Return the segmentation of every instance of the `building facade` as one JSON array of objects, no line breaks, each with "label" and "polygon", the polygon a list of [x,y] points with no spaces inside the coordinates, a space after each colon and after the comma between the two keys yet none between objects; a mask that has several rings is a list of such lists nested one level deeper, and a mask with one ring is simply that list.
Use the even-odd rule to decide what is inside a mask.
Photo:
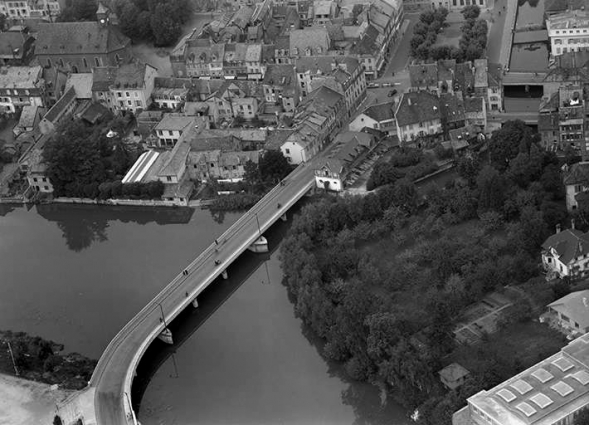
[{"label": "building facade", "polygon": [[25,106],[44,106],[45,92],[45,85],[42,76],[42,70],[41,66],[35,66],[33,67],[6,67],[0,68],[0,111],[7,113],[15,113],[17,109],[21,109]]},{"label": "building facade", "polygon": [[546,25],[550,42],[552,56],[557,56],[569,52],[576,52],[586,50],[589,46],[589,11],[583,10],[569,10],[562,13],[555,14],[548,17],[546,21]]}]

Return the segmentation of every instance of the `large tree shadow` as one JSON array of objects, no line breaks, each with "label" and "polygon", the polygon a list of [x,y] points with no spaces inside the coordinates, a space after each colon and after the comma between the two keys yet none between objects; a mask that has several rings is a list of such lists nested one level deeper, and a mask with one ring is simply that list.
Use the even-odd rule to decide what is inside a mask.
[{"label": "large tree shadow", "polygon": [[108,238],[106,229],[111,221],[119,221],[125,223],[131,222],[144,225],[153,222],[159,224],[188,223],[195,211],[190,208],[155,208],[84,205],[45,204],[36,206],[39,215],[51,222],[55,222],[61,231],[69,249],[78,252],[90,247],[94,242],[105,242]]}]

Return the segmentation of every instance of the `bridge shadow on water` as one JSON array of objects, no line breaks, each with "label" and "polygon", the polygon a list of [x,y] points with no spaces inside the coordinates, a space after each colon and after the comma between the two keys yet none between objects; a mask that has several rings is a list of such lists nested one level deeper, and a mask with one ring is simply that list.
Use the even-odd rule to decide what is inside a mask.
[{"label": "bridge shadow on water", "polygon": [[158,339],[154,340],[142,357],[137,368],[137,374],[132,383],[131,395],[134,412],[139,412],[143,396],[152,378],[160,367],[169,358],[178,351],[181,347],[194,333],[235,291],[241,287],[256,270],[263,265],[278,248],[279,244],[285,236],[291,223],[292,215],[298,212],[304,201],[296,204],[289,212],[287,222],[279,220],[263,234],[268,240],[269,253],[257,254],[246,251],[227,268],[229,277],[226,281],[219,277],[208,286],[198,297],[198,309],[189,306],[176,317],[168,326],[172,332],[174,344],[168,345]]}]

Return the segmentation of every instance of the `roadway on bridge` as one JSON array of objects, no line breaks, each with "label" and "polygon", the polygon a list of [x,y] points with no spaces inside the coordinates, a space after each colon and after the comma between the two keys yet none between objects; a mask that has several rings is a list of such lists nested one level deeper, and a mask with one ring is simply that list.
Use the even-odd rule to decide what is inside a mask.
[{"label": "roadway on bridge", "polygon": [[[89,384],[96,388],[94,405],[96,413],[96,417],[98,425],[120,425],[132,423],[130,394],[125,393],[130,390],[133,373],[142,354],[147,347],[163,328],[161,321],[163,309],[167,323],[175,317],[227,267],[236,258],[259,236],[259,228],[263,232],[269,227],[314,185],[314,160],[300,166],[286,178],[284,186],[278,185],[222,235],[217,239],[218,245],[212,244],[195,260],[187,267],[188,275],[180,274],[169,284],[121,330],[111,342],[101,357]],[[215,260],[221,261],[220,265],[215,265]]]}]

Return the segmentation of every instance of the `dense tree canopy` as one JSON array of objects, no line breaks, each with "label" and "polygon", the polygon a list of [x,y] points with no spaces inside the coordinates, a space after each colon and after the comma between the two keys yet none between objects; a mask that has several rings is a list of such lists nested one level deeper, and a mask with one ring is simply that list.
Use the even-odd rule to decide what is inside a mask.
[{"label": "dense tree canopy", "polygon": [[[411,181],[401,177],[363,197],[328,197],[307,205],[295,219],[281,249],[284,280],[294,303],[295,312],[314,333],[325,341],[323,355],[342,363],[349,378],[378,382],[410,408],[420,407],[420,423],[428,425],[448,424],[452,415],[473,393],[495,385],[522,370],[526,365],[503,353],[501,346],[483,345],[471,350],[479,366],[471,370],[471,377],[459,391],[444,393],[439,387],[437,372],[447,357],[456,350],[452,330],[467,306],[491,291],[501,291],[505,286],[523,287],[538,276],[538,251],[552,224],[563,221],[563,187],[558,175],[558,161],[552,153],[542,151],[520,122],[509,122],[492,137],[497,146],[492,152],[492,164],[474,154],[460,160],[458,170],[464,179],[427,192],[421,200]],[[500,326],[529,320],[533,313],[528,300],[521,297]],[[414,164],[416,153],[406,152],[393,161],[397,165]],[[531,290],[546,289],[548,302],[557,294],[543,284]],[[517,140],[516,149],[509,142]]]},{"label": "dense tree canopy", "polygon": [[106,126],[90,127],[80,120],[64,123],[46,144],[43,153],[44,159],[47,165],[47,173],[54,187],[56,196],[76,196],[94,198],[99,195],[99,184],[121,178],[128,169],[136,157],[136,152],[131,151],[119,138],[106,138],[107,129],[116,127],[116,119]]},{"label": "dense tree canopy", "polygon": [[284,156],[280,150],[268,150],[259,158],[259,170],[260,176],[263,181],[276,182],[286,176],[292,171],[292,167]]},{"label": "dense tree canopy", "polygon": [[63,22],[84,21],[96,21],[96,13],[98,6],[97,0],[66,0],[65,4],[66,6],[61,12],[57,20]]},{"label": "dense tree canopy", "polygon": [[182,30],[182,25],[191,17],[192,3],[188,0],[116,0],[114,3],[114,8],[119,18],[119,23],[120,27],[125,34],[133,40],[153,41],[156,46],[167,46],[173,44],[181,34]]}]

